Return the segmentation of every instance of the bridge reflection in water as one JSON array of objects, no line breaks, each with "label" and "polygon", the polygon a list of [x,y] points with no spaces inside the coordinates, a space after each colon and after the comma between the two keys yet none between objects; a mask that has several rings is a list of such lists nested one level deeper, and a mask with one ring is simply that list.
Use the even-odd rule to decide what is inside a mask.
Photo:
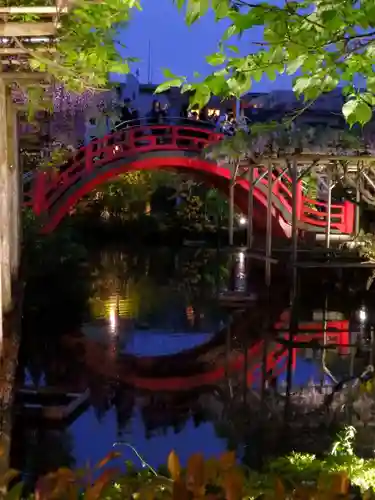
[{"label": "bridge reflection in water", "polygon": [[[275,285],[270,296],[261,284],[253,283],[254,299],[241,311],[221,309],[216,299],[220,291],[232,288],[245,295],[249,292],[244,270],[245,259],[238,253],[233,281],[228,270],[230,260],[222,256],[220,276],[216,276],[218,266],[210,251],[195,251],[186,256],[180,255],[172,263],[170,251],[148,255],[105,255],[92,263],[93,275],[90,315],[75,334],[65,334],[41,361],[40,349],[37,354],[46,384],[78,392],[90,389],[92,407],[73,422],[67,422],[64,431],[58,431],[44,422],[19,421],[14,429],[15,467],[48,470],[49,464],[28,466],[15,457],[46,456],[37,443],[55,447],[58,433],[65,444],[72,438],[70,454],[65,450],[58,465],[70,465],[74,458],[82,466],[89,457],[93,462],[106,453],[116,439],[127,440],[154,465],[159,465],[173,446],[183,458],[195,451],[214,453],[229,445],[237,448],[241,457],[250,453],[250,449],[240,451],[242,445],[255,439],[253,448],[274,451],[287,442],[282,439],[286,404],[290,405],[289,416],[300,425],[311,427],[311,421],[324,422],[311,414],[325,402],[315,395],[316,405],[306,396],[285,398],[288,365],[292,370],[292,393],[300,385],[306,387],[310,379],[319,388],[348,376],[350,366],[359,373],[368,362],[371,353],[362,348],[362,359],[354,359],[355,349],[351,347],[357,337],[365,343],[365,334],[350,308],[358,306],[351,300],[348,311],[344,309],[345,297],[337,294],[329,299],[330,312],[317,310],[325,299],[323,289],[314,289],[309,304],[301,308],[298,329],[290,336],[289,328],[290,318],[288,288]],[[36,359],[29,358],[23,368],[36,379]],[[320,438],[297,445],[304,448],[325,447]],[[329,439],[328,425],[321,433]],[[322,343],[327,350],[322,363]],[[262,428],[268,429],[259,443]],[[29,446],[32,435],[35,448]],[[294,437],[287,444],[295,444]]]}]

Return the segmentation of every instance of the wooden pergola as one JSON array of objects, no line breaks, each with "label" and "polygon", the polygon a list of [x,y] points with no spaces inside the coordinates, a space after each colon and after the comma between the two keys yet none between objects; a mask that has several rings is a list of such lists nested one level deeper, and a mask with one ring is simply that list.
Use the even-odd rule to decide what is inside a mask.
[{"label": "wooden pergola", "polygon": [[[0,366],[0,442],[3,452],[0,462],[0,472],[4,473],[8,468],[8,461],[10,445],[11,412],[15,371],[17,364],[19,337],[15,323],[8,314],[17,306],[16,293],[17,288],[13,285],[19,280],[21,228],[22,179],[19,164],[18,117],[12,94],[15,88],[24,89],[29,86],[42,85],[50,81],[50,76],[34,70],[31,63],[32,59],[56,51],[54,46],[61,16],[68,11],[68,2],[59,0],[46,0],[46,6],[34,6],[0,7]],[[30,22],[25,21],[29,16]]]},{"label": "wooden pergola", "polygon": [[56,50],[55,45],[56,37],[62,15],[68,12],[68,0],[46,0],[46,5],[36,6],[27,6],[27,0],[25,0],[25,6],[16,6],[0,7],[0,163],[0,205],[1,235],[0,239],[1,305],[2,314],[9,312],[12,307],[12,297],[11,282],[17,277],[20,258],[20,220],[21,192],[19,164],[19,147],[17,133],[17,110],[11,97],[15,89],[24,90],[31,86],[42,86],[50,81],[50,75],[33,70],[32,59],[48,55]]},{"label": "wooden pergola", "polygon": [[[273,258],[272,229],[272,192],[275,182],[286,174],[290,177],[291,184],[292,204],[290,261],[293,274],[295,274],[298,266],[298,234],[304,227],[298,219],[296,202],[298,182],[308,175],[314,173],[324,174],[327,180],[327,223],[324,236],[324,245],[327,250],[331,247],[331,235],[332,231],[330,214],[332,209],[332,189],[339,183],[354,190],[356,194],[355,215],[355,227],[353,236],[359,233],[360,227],[360,200],[375,206],[375,157],[366,151],[348,152],[350,154],[340,154],[309,151],[296,152],[280,150],[276,152],[258,153],[250,152],[235,161],[224,160],[223,164],[229,165],[232,171],[233,181],[238,177],[246,177],[250,186],[248,197],[248,209],[247,246],[250,255],[255,258],[265,259],[265,281],[270,284],[271,278],[271,264],[279,262]],[[264,179],[272,179],[272,182],[268,182],[268,197],[265,254],[261,256],[252,251],[253,241],[253,222],[252,218],[254,197],[254,187]],[[309,262],[309,267],[325,267],[320,263]],[[280,173],[275,179],[274,174],[275,166]],[[256,168],[260,174],[255,179],[254,172]],[[344,267],[356,267],[354,263],[344,265]],[[374,263],[368,263],[368,267],[374,268]],[[360,267],[366,267],[363,262]]]}]

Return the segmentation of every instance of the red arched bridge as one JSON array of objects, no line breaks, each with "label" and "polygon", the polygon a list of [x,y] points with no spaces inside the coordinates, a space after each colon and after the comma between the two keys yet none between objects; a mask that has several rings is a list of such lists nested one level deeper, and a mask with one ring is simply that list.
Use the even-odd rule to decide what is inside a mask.
[{"label": "red arched bridge", "polygon": [[[52,232],[59,223],[71,210],[77,202],[94,188],[114,177],[130,170],[144,170],[174,168],[202,178],[209,184],[223,191],[227,192],[231,173],[230,169],[204,156],[201,152],[205,147],[222,139],[223,135],[216,132],[206,124],[192,121],[189,125],[168,124],[135,126],[116,131],[100,139],[96,139],[80,149],[63,165],[57,170],[46,172],[37,172],[24,183],[25,206],[31,206],[36,215],[42,217],[44,233]],[[273,230],[276,236],[290,236],[292,207],[291,180],[285,175],[280,176],[275,171],[272,198]],[[324,232],[329,218],[326,204],[308,198],[303,195],[301,182],[297,189],[297,214],[301,231]],[[349,202],[331,204],[331,231],[335,233],[350,234],[353,230],[354,212],[353,205]],[[254,190],[254,222],[259,229],[265,228],[268,190],[266,180],[257,169],[254,177],[259,179]],[[242,179],[237,182],[235,190],[235,202],[239,210],[246,214],[248,205],[247,196],[249,183]]]}]

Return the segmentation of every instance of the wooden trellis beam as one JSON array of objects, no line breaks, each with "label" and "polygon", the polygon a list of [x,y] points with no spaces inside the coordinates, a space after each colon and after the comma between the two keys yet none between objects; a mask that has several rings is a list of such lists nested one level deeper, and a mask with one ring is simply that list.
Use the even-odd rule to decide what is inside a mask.
[{"label": "wooden trellis beam", "polygon": [[25,54],[26,55],[42,53],[47,53],[45,52],[51,53],[56,52],[56,48],[52,47],[43,47],[27,50],[29,49],[13,48],[1,48],[1,45],[0,47],[0,58],[2,55],[7,56],[21,55]]},{"label": "wooden trellis beam", "polygon": [[56,23],[52,22],[35,22],[31,23],[13,22],[8,22],[0,25],[0,37],[36,37],[51,36],[55,34],[57,27]]},{"label": "wooden trellis beam", "polygon": [[[56,48],[54,48],[56,33],[60,25],[60,20],[62,16],[68,14],[75,0],[54,0],[54,5],[38,6],[24,6],[0,7],[0,51],[0,71],[1,75],[6,74],[5,79],[9,80],[10,71],[18,79],[25,79],[18,73],[22,71],[33,73],[29,63],[30,58],[34,56],[51,54],[56,52]],[[34,16],[34,21],[30,22],[22,21],[22,16]]]},{"label": "wooden trellis beam", "polygon": [[0,15],[13,15],[32,14],[40,16],[53,16],[67,13],[68,9],[66,6],[60,9],[58,7],[48,6],[38,6],[32,7],[20,6],[18,7],[0,7]]},{"label": "wooden trellis beam", "polygon": [[0,79],[1,79],[8,83],[16,82],[21,80],[23,83],[27,83],[34,84],[41,81],[50,81],[52,76],[47,73],[31,72],[0,72]]},{"label": "wooden trellis beam", "polygon": [[271,160],[275,164],[280,162],[290,161],[288,162],[294,161],[301,165],[305,165],[309,166],[313,163],[317,166],[321,163],[339,162],[342,161],[353,164],[349,167],[355,167],[356,171],[358,168],[358,161],[365,162],[375,162],[375,156],[367,155],[335,155],[323,154],[304,153],[300,154],[286,154],[278,156],[266,155],[255,156],[258,164]]}]

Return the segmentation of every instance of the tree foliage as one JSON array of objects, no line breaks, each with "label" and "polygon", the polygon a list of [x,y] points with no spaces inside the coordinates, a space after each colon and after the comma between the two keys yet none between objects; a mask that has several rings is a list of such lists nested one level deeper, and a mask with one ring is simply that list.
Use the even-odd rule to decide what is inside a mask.
[{"label": "tree foliage", "polygon": [[[372,0],[357,2],[349,0],[310,0],[286,2],[280,6],[270,2],[253,2],[245,0],[174,0],[180,10],[186,9],[186,21],[190,26],[213,9],[217,21],[223,21],[223,31],[217,52],[205,57],[213,69],[211,74],[197,83],[188,83],[185,77],[174,75],[169,71],[165,71],[166,82],[159,86],[158,92],[174,87],[182,86],[182,92],[191,91],[193,104],[201,107],[205,105],[212,94],[224,97],[239,97],[250,90],[253,82],[258,82],[265,77],[272,81],[282,74],[294,75],[293,90],[298,98],[302,97],[308,105],[313,102],[323,93],[331,91],[341,85],[344,101],[342,112],[349,125],[356,123],[364,124],[370,121],[375,100],[375,76],[373,70],[375,51],[375,6]],[[250,39],[245,55],[239,52],[238,38]],[[253,27],[262,31],[262,36],[254,41]]]}]

